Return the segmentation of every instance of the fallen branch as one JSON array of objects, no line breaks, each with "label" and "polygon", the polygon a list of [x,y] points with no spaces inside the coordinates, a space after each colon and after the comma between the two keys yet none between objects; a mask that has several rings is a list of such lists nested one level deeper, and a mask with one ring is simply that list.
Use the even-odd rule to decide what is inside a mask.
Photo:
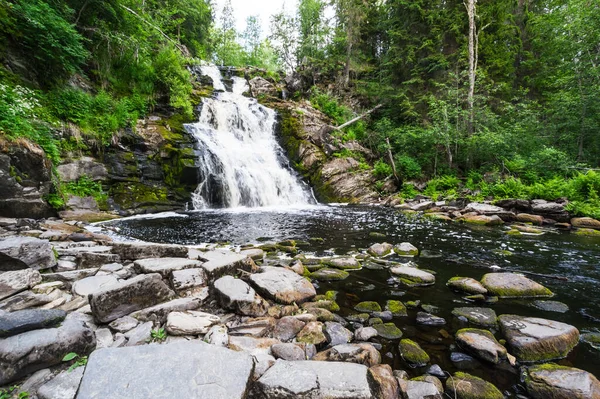
[{"label": "fallen branch", "polygon": [[336,127],[331,127],[336,130],[340,130],[362,119],[370,114],[383,106],[383,104],[379,104],[374,108],[355,118],[341,125]]}]

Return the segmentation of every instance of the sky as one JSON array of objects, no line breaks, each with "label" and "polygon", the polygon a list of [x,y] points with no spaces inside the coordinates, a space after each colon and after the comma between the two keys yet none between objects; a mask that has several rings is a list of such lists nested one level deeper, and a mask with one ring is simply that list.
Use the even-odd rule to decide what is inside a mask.
[{"label": "sky", "polygon": [[[250,16],[258,16],[261,22],[263,38],[267,36],[269,31],[270,16],[281,11],[282,7],[285,6],[285,10],[290,14],[295,13],[296,5],[297,0],[231,0],[232,5],[236,22],[236,30],[242,33],[246,26],[246,19]],[[226,0],[213,0],[213,4],[215,9],[216,23],[220,24],[221,13]]]}]

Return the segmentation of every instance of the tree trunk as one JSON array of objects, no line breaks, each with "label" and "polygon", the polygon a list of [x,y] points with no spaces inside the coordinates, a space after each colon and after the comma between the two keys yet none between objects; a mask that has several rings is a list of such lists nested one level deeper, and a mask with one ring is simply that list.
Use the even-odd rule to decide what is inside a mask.
[{"label": "tree trunk", "polygon": [[402,180],[399,176],[397,172],[396,166],[394,161],[393,156],[391,149],[391,145],[388,137],[386,137],[387,151],[390,163],[391,164],[394,176],[399,185],[399,188],[401,188],[403,184]]},{"label": "tree trunk", "polygon": [[469,65],[468,74],[469,84],[467,101],[468,111],[468,134],[471,135],[474,133],[474,97],[476,77],[476,66],[477,52],[476,43],[477,39],[476,26],[476,4],[477,0],[468,0],[468,3],[464,3],[467,10],[469,21],[469,38],[468,45]]}]

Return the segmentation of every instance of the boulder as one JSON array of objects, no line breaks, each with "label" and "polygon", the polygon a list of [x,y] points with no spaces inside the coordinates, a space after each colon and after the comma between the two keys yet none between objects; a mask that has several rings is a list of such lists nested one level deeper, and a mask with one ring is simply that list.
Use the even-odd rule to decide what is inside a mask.
[{"label": "boulder", "polygon": [[446,285],[450,288],[454,290],[474,295],[481,294],[487,294],[487,289],[478,281],[472,278],[466,277],[453,277],[448,281]]},{"label": "boulder", "polygon": [[223,347],[227,347],[229,344],[229,337],[227,327],[223,325],[213,325],[209,330],[205,336],[204,335],[203,341],[210,344],[219,346]]},{"label": "boulder", "polygon": [[103,323],[107,323],[138,310],[158,304],[174,297],[174,294],[162,280],[160,274],[149,274],[138,276],[96,292],[89,296],[89,301],[92,312],[97,321]]},{"label": "boulder", "polygon": [[247,352],[253,355],[263,354],[267,355],[271,355],[272,353],[271,347],[276,344],[280,344],[281,342],[275,339],[269,338],[258,338],[246,336],[232,336],[229,340],[229,348],[233,350]]},{"label": "boulder", "polygon": [[42,277],[38,271],[30,269],[23,269],[21,270],[7,271],[0,273],[0,300],[7,298],[15,294],[33,287],[42,282]]},{"label": "boulder", "polygon": [[321,281],[338,281],[343,280],[349,277],[349,273],[343,270],[330,268],[321,268],[313,272],[310,275],[311,278]]},{"label": "boulder", "polygon": [[47,304],[53,301],[53,297],[43,294],[36,294],[31,291],[25,291],[19,293],[0,301],[0,311],[12,312],[26,309]]},{"label": "boulder", "polygon": [[17,270],[29,268],[36,270],[41,270],[50,268],[56,265],[57,261],[52,246],[48,240],[42,240],[34,237],[18,236],[14,236],[0,240],[0,272],[4,271]]},{"label": "boulder", "polygon": [[78,180],[84,176],[94,181],[105,180],[108,176],[108,172],[104,164],[97,162],[94,158],[88,157],[83,157],[70,163],[62,164],[56,167],[62,182],[73,182]]},{"label": "boulder", "polygon": [[554,295],[549,289],[521,274],[515,273],[488,273],[483,276],[481,282],[491,295],[497,296],[501,298],[538,297],[550,297]]},{"label": "boulder", "polygon": [[498,318],[502,332],[506,338],[511,354],[517,357],[520,362],[539,362],[563,358],[578,344],[579,338],[579,331],[573,326],[560,322],[538,318],[517,316],[515,315],[502,315]]},{"label": "boulder", "polygon": [[250,281],[257,291],[270,299],[283,304],[302,303],[316,296],[316,291],[313,285],[305,279],[292,271],[281,268],[271,267],[261,267],[259,273],[251,274]]},{"label": "boulder", "polygon": [[399,344],[399,351],[400,355],[405,362],[411,367],[423,367],[429,363],[430,359],[429,355],[421,348],[419,344],[409,339],[402,339]]},{"label": "boulder", "polygon": [[277,359],[281,359],[289,361],[294,361],[307,360],[306,352],[299,344],[291,343],[283,343],[279,344],[276,344],[271,347],[272,355]]},{"label": "boulder", "polygon": [[213,289],[220,304],[223,308],[229,309],[243,315],[256,317],[265,315],[270,305],[254,291],[247,283],[242,280],[233,278],[232,276],[224,276],[215,281],[213,285]]},{"label": "boulder", "polygon": [[273,337],[280,340],[285,342],[291,340],[303,329],[307,322],[305,322],[296,317],[290,316],[285,316],[278,320],[273,332]]},{"label": "boulder", "polygon": [[76,369],[62,372],[52,379],[40,387],[37,391],[37,395],[38,399],[74,399],[82,379],[85,367],[77,367]]},{"label": "boulder", "polygon": [[394,247],[394,252],[399,255],[402,256],[417,256],[419,252],[418,248],[411,244],[412,243],[405,242],[404,243],[398,244]]},{"label": "boulder", "polygon": [[544,219],[543,217],[539,215],[535,215],[524,213],[520,213],[516,215],[516,220],[520,222],[526,223],[530,223],[541,226],[543,223]]},{"label": "boulder", "polygon": [[322,262],[325,264],[336,269],[345,270],[355,270],[361,268],[360,262],[355,258],[351,257],[340,257],[338,258],[331,258]]},{"label": "boulder", "polygon": [[277,87],[267,80],[259,76],[256,76],[248,81],[249,86],[253,97],[257,98],[260,96],[269,96],[279,98],[279,95]]},{"label": "boulder", "polygon": [[544,300],[537,300],[532,302],[532,306],[538,309],[549,312],[566,313],[569,309],[568,305],[561,302],[556,301]]},{"label": "boulder", "polygon": [[263,337],[271,333],[275,326],[275,319],[272,317],[260,317],[256,318],[244,318],[243,321],[226,323],[231,336],[246,336]]},{"label": "boulder", "polygon": [[389,340],[393,340],[401,338],[403,334],[401,330],[393,323],[381,323],[373,325],[373,328],[378,332],[378,336]]},{"label": "boulder", "polygon": [[325,343],[327,339],[323,331],[323,324],[317,321],[313,321],[306,324],[301,331],[297,334],[296,339],[299,342],[317,345]]},{"label": "boulder", "polygon": [[392,371],[391,367],[389,365],[379,364],[369,368],[368,374],[368,378],[373,391],[374,396],[379,399],[396,399],[400,396],[398,382]]},{"label": "boulder", "polygon": [[139,323],[138,320],[130,316],[125,316],[113,321],[109,325],[110,328],[115,331],[121,333],[125,333],[136,327]]},{"label": "boulder", "polygon": [[148,345],[120,348],[107,348],[96,351],[90,356],[76,399],[98,399],[111,398],[115,399],[138,398],[168,399],[174,398],[219,399],[245,399],[253,367],[253,361],[249,355],[195,340],[187,342],[179,342],[162,345]]},{"label": "boulder", "polygon": [[[442,399],[442,396],[439,391],[435,384],[427,381],[418,381],[410,380],[410,381],[399,379],[399,388],[403,398],[410,399]],[[466,398],[460,398],[463,399],[468,399]]]},{"label": "boulder", "polygon": [[204,269],[198,268],[191,268],[193,269],[176,270],[171,272],[170,282],[175,291],[181,296],[192,296],[202,292],[206,286],[208,281]]},{"label": "boulder", "polygon": [[209,331],[210,327],[220,322],[220,317],[207,313],[199,311],[186,311],[184,312],[171,312],[167,317],[166,329],[169,334],[174,335],[194,335],[205,334]]},{"label": "boulder", "polygon": [[447,324],[444,318],[433,315],[429,313],[423,312],[419,312],[418,311],[416,320],[417,324],[433,326],[438,326]]},{"label": "boulder", "polygon": [[392,316],[395,317],[406,317],[407,315],[407,311],[406,307],[401,301],[395,300],[386,300],[385,310],[391,312]]},{"label": "boulder", "polygon": [[357,341],[367,341],[379,335],[376,329],[372,327],[359,327],[359,328],[355,330],[354,336]]},{"label": "boulder", "polygon": [[387,255],[391,253],[393,249],[393,248],[392,244],[386,243],[377,243],[369,247],[367,251],[370,255],[377,257],[382,257]]},{"label": "boulder", "polygon": [[595,376],[590,373],[580,369],[552,364],[544,364],[534,366],[524,369],[522,376],[528,392],[533,399],[596,399],[600,398],[600,383]]},{"label": "boulder", "polygon": [[460,329],[456,335],[456,341],[461,348],[473,354],[482,359],[494,364],[499,364],[502,360],[507,358],[507,353],[506,348],[499,344],[493,335],[488,330],[472,329]]},{"label": "boulder", "polygon": [[94,276],[98,272],[99,268],[93,268],[89,269],[84,269],[69,271],[60,272],[52,273],[45,273],[43,276],[44,281],[52,282],[53,281],[72,282],[83,279],[87,277]]},{"label": "boulder", "polygon": [[121,259],[118,255],[110,253],[81,252],[76,255],[77,262],[79,268],[94,268],[99,267],[103,265],[113,263],[117,263],[121,261]]},{"label": "boulder", "polygon": [[494,385],[479,378],[463,372],[456,372],[453,377],[448,379],[446,385],[446,394],[452,398],[461,399],[504,399],[504,395]]},{"label": "boulder", "polygon": [[112,275],[99,275],[85,278],[74,282],[72,288],[73,294],[85,297],[89,295],[102,290],[118,283],[117,278]]},{"label": "boulder", "polygon": [[454,219],[458,222],[477,225],[492,226],[496,226],[501,225],[505,222],[497,215],[490,216],[482,215],[467,214]]},{"label": "boulder", "polygon": [[353,309],[359,312],[371,313],[376,312],[381,312],[381,307],[377,302],[371,301],[365,301],[358,303]]},{"label": "boulder", "polygon": [[368,370],[366,366],[357,364],[337,362],[305,361],[290,362],[279,359],[255,384],[249,398],[253,399],[264,398],[291,399],[323,399],[334,398],[357,399],[370,399],[374,397],[367,378]]},{"label": "boulder", "polygon": [[112,244],[112,252],[120,256],[121,259],[126,260],[132,260],[169,257],[174,258],[188,258],[188,248],[182,245],[162,244],[136,243],[124,243],[116,242]]},{"label": "boulder", "polygon": [[580,218],[575,218],[571,219],[571,225],[578,228],[585,228],[597,230],[600,230],[600,221],[592,218],[586,217],[582,217]]},{"label": "boulder", "polygon": [[241,270],[252,272],[256,266],[250,258],[244,255],[227,251],[220,251],[216,250],[202,253],[199,257],[199,260],[204,261],[201,267],[206,271],[207,276],[210,281],[213,281],[227,274],[232,275],[238,274],[240,269]]},{"label": "boulder", "polygon": [[133,346],[142,345],[148,343],[151,339],[151,333],[153,326],[153,322],[146,322],[140,324],[134,328],[125,333],[124,335],[127,340],[126,346]]},{"label": "boulder", "polygon": [[409,286],[424,286],[433,285],[435,282],[435,276],[428,272],[424,271],[412,266],[401,265],[390,268],[390,272],[394,275],[399,276],[402,283]]},{"label": "boulder", "polygon": [[460,320],[479,326],[483,327],[492,328],[497,327],[497,318],[496,314],[494,310],[488,308],[470,307],[462,307],[453,309],[452,314]]},{"label": "boulder", "polygon": [[172,272],[185,269],[192,269],[200,267],[202,263],[196,260],[181,258],[151,258],[147,259],[142,259],[134,261],[134,269],[138,274],[153,273],[159,273],[163,278],[167,278]]},{"label": "boulder", "polygon": [[61,363],[65,354],[72,352],[82,355],[90,353],[96,346],[95,336],[91,328],[82,322],[74,319],[66,319],[60,327],[34,330],[0,340],[0,385],[4,385],[35,371]]},{"label": "boulder", "polygon": [[354,335],[353,333],[341,325],[341,323],[329,321],[325,323],[323,331],[329,345],[334,346],[347,343],[351,341]]},{"label": "boulder", "polygon": [[58,310],[29,309],[31,310],[23,310],[0,315],[0,338],[4,338],[19,334],[28,331],[53,327],[61,323],[66,318],[66,311]]}]

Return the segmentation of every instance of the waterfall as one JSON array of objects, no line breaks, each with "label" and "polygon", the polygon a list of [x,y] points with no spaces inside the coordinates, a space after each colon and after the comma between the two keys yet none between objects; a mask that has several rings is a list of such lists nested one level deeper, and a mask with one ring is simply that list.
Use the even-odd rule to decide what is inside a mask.
[{"label": "waterfall", "polygon": [[222,207],[228,208],[303,205],[314,202],[310,190],[299,179],[297,175],[290,167],[284,152],[275,137],[276,112],[259,104],[255,99],[242,96],[248,89],[247,80],[234,76],[231,91],[227,91],[219,69],[214,66],[201,66],[200,73],[212,79],[215,90],[220,91],[212,98],[203,98],[199,122],[185,125],[186,129],[197,139],[200,150],[200,172],[202,181],[193,195],[193,205],[195,209]]}]

